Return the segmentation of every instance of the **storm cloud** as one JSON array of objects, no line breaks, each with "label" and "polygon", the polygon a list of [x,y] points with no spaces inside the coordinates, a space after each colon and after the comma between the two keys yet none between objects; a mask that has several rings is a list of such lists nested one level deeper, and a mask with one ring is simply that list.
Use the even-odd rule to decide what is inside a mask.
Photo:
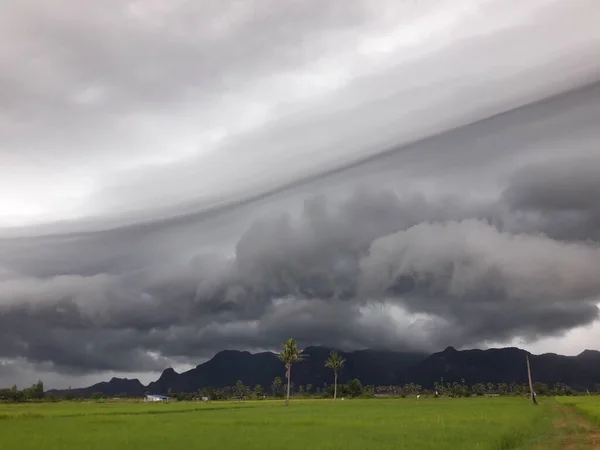
[{"label": "storm cloud", "polygon": [[[525,232],[495,225],[499,217],[510,223],[513,219],[505,204],[507,197],[517,209],[516,191],[524,201],[534,196],[538,185],[523,188],[517,175],[496,201],[471,203],[452,196],[431,200],[416,194],[399,194],[390,189],[359,187],[342,198],[328,199],[324,194],[305,197],[296,211],[272,211],[251,223],[232,246],[224,245],[222,252],[200,252],[187,259],[172,260],[168,254],[155,253],[146,261],[132,242],[133,253],[113,260],[110,272],[78,273],[74,264],[67,274],[47,268],[43,276],[5,271],[0,286],[2,353],[9,358],[20,357],[67,372],[159,370],[169,361],[202,359],[222,348],[269,349],[292,333],[302,344],[322,344],[348,348],[383,347],[432,350],[446,344],[465,346],[520,336],[528,339],[555,334],[592,322],[598,317],[600,246],[589,239],[556,240],[532,227]],[[99,235],[82,236],[74,241],[60,236],[37,241],[31,256],[33,273],[39,270],[33,256],[49,247],[55,256],[98,245],[112,248],[111,238],[124,245],[118,230]],[[202,235],[206,221],[195,219],[178,235],[184,245],[194,241],[193,234]],[[4,241],[5,249],[25,243],[31,246],[31,239]],[[545,172],[548,188],[557,183],[552,173]],[[26,269],[21,255],[19,270]]]},{"label": "storm cloud", "polygon": [[576,353],[595,344],[569,334],[589,327],[597,336],[600,295],[600,61],[599,10],[589,1],[536,0],[510,9],[502,1],[348,2],[229,2],[76,2],[58,9],[38,1],[8,2],[0,21],[0,248],[0,383],[45,376],[57,387],[73,386],[112,374],[150,375],[169,366],[192,366],[224,349],[270,350],[292,335],[302,345],[328,345],[344,349],[377,348],[437,350],[446,346],[467,347],[519,342],[549,350],[556,344]]}]

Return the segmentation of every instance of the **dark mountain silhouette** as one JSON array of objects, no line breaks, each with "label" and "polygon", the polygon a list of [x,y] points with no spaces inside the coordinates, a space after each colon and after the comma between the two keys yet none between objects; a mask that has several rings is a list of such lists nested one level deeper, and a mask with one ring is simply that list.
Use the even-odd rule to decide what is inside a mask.
[{"label": "dark mountain silhouette", "polygon": [[[386,350],[364,350],[345,353],[338,352],[347,360],[338,382],[344,383],[356,377],[366,385],[399,385],[409,382],[415,382],[427,388],[442,380],[446,383],[465,380],[466,384],[512,382],[527,383],[525,355],[530,355],[534,380],[552,385],[556,383],[564,383],[574,389],[594,388],[600,381],[600,351],[587,350],[576,356],[565,356],[554,354],[533,355],[516,347],[482,350],[457,350],[449,346],[443,351],[429,355],[413,352],[398,352]],[[117,378],[85,388],[47,391],[47,395],[67,395],[88,396],[99,391],[107,395],[118,395],[124,393],[131,395],[141,395],[145,392],[164,394],[170,392],[194,392],[204,387],[216,387],[233,386],[238,379],[248,386],[259,384],[268,392],[275,377],[280,377],[285,381],[285,370],[283,364],[274,353],[267,352],[252,354],[246,351],[225,350],[217,354],[210,360],[190,370],[179,374],[171,368],[166,369],[157,380],[145,386],[136,379],[131,380]],[[333,374],[323,365],[331,349],[321,347],[309,347],[304,350],[307,356],[305,360],[293,366],[292,380],[296,386],[312,384],[314,388],[327,386],[333,382]]]},{"label": "dark mountain silhouette", "polygon": [[165,393],[171,388],[173,392],[192,392],[206,386],[219,387],[236,385],[237,380],[242,380],[244,384],[253,386],[259,384],[267,388],[276,376],[282,376],[284,372],[283,365],[275,354],[268,352],[253,354],[246,351],[239,351],[227,350],[219,353],[210,360],[190,370],[174,376],[175,371],[166,375],[167,369],[156,382],[148,384],[148,392]]},{"label": "dark mountain silhouette", "polygon": [[576,356],[566,356],[550,353],[539,355],[532,355],[524,350],[512,347],[506,348],[482,350],[467,350],[459,351],[449,346],[444,351],[433,354],[410,369],[407,374],[408,378],[416,381],[425,386],[431,386],[435,381],[440,382],[442,378],[446,382],[460,382],[463,378],[467,384],[490,382],[495,383],[510,382],[527,383],[527,375],[525,360],[529,354],[532,370],[532,376],[534,380],[551,385],[555,383],[564,383],[574,389],[578,390],[595,387],[596,383],[600,383],[600,351],[587,350]]},{"label": "dark mountain silhouette", "polygon": [[75,397],[89,397],[95,393],[101,393],[108,396],[118,396],[122,394],[126,394],[129,396],[139,396],[143,395],[147,388],[137,379],[118,378],[114,377],[109,382],[101,382],[88,387],[64,390],[50,390],[46,392],[46,395],[54,395],[67,396],[71,395]]},{"label": "dark mountain silhouette", "polygon": [[[212,359],[186,372],[176,375],[172,369],[167,369],[157,381],[148,385],[148,391],[161,393],[168,392],[169,388],[174,392],[191,392],[207,386],[217,387],[232,386],[239,380],[250,386],[259,384],[268,391],[275,377],[284,377],[285,371],[284,366],[275,353],[268,352],[253,354],[246,352],[227,350],[219,353]],[[341,383],[354,378],[369,380],[371,384],[381,385],[394,383],[400,374],[405,372],[410,366],[425,358],[427,354],[415,353],[400,353],[388,351],[379,351],[365,350],[348,353],[340,352],[347,361],[339,379]],[[303,350],[307,356],[304,361],[293,366],[293,382],[297,385],[323,386],[333,382],[332,371],[324,367],[324,361],[328,356],[330,349],[322,347],[309,347]]]}]

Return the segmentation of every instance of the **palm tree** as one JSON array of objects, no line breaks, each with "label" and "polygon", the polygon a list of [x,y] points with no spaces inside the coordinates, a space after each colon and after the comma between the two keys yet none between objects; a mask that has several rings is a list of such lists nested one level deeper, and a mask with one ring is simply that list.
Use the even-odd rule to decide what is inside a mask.
[{"label": "palm tree", "polygon": [[286,370],[287,382],[287,393],[285,405],[288,406],[290,397],[291,375],[291,365],[295,362],[301,361],[304,357],[303,352],[299,350],[296,343],[294,339],[291,338],[282,344],[283,348],[279,355],[280,360],[284,362]]},{"label": "palm tree", "polygon": [[334,401],[337,397],[337,384],[338,374],[342,369],[346,360],[340,356],[337,352],[332,350],[330,353],[329,357],[326,361],[325,366],[333,370],[334,372]]}]

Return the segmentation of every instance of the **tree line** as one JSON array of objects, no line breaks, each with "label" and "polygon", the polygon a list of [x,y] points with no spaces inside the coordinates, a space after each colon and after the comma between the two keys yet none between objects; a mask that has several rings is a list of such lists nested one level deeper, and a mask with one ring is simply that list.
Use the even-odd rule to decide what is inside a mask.
[{"label": "tree line", "polygon": [[[217,388],[211,387],[205,387],[195,392],[175,392],[171,390],[165,393],[170,398],[183,401],[199,400],[206,397],[212,400],[248,400],[281,399],[287,399],[287,385],[281,377],[276,377],[270,386],[264,387],[259,384],[252,386],[245,385],[240,379],[235,385]],[[322,387],[315,387],[311,384],[295,386],[293,381],[290,385],[290,398],[334,398],[334,386]],[[363,386],[359,379],[355,379],[337,387],[338,395],[346,397],[374,396],[374,386]],[[99,398],[102,394],[96,393],[92,397]],[[122,394],[118,397],[128,398],[127,394]],[[150,391],[144,394],[149,395]]]},{"label": "tree line", "polygon": [[40,379],[38,382],[27,388],[20,390],[14,385],[8,389],[0,389],[0,401],[11,402],[22,402],[34,400],[42,400],[44,397],[44,388],[43,383]]},{"label": "tree line", "polygon": [[[375,393],[381,395],[387,395],[405,397],[411,395],[417,395],[421,394],[435,396],[444,396],[453,398],[491,395],[508,396],[526,396],[530,393],[529,385],[525,383],[522,384],[514,382],[510,383],[477,383],[470,385],[463,380],[460,382],[444,383],[443,381],[435,382],[432,389],[424,389],[418,384],[410,383],[403,386],[376,386]],[[556,383],[552,386],[541,382],[536,382],[533,384],[536,395],[551,396],[562,396],[577,395],[580,393],[564,383]],[[600,393],[600,384],[596,388],[596,393]]]},{"label": "tree line", "polygon": [[[437,383],[434,388],[425,388],[415,383],[407,383],[403,385],[376,386],[372,385],[363,385],[359,379],[354,379],[345,383],[337,384],[337,398],[373,398],[378,397],[409,398],[419,395],[423,397],[444,397],[449,398],[478,397],[494,395],[503,396],[519,396],[526,397],[529,393],[529,388],[527,384],[512,383],[478,383],[471,385],[464,384],[460,382],[450,383]],[[260,384],[249,386],[238,380],[235,385],[222,387],[204,387],[195,392],[176,392],[171,389],[164,393],[170,398],[177,401],[193,401],[208,398],[212,401],[233,401],[279,399],[285,399],[287,395],[287,386],[282,377],[276,377],[270,385],[264,387]],[[290,399],[334,399],[336,387],[332,384],[327,386],[296,385],[292,382],[290,386]],[[588,393],[574,390],[562,383],[557,383],[552,386],[539,382],[533,384],[537,396],[558,396],[585,395]],[[84,397],[66,394],[62,400],[75,400],[96,399],[111,397],[121,399],[139,399],[141,396],[124,393],[108,396],[101,392],[95,392],[90,396]],[[595,395],[600,394],[600,384],[595,391],[589,393]],[[56,402],[61,399],[54,397],[49,397]],[[152,392],[145,392],[144,395],[148,395]]]},{"label": "tree line", "polygon": [[[477,383],[470,385],[463,381],[450,383],[438,382],[429,389],[415,383],[407,383],[403,385],[376,386],[372,385],[363,385],[359,379],[354,379],[343,384],[335,383],[327,386],[301,385],[290,384],[290,399],[333,399],[336,397],[355,398],[391,397],[402,398],[420,395],[424,397],[448,397],[452,398],[496,395],[503,396],[527,396],[529,392],[528,384],[512,383]],[[200,400],[204,397],[214,401],[227,400],[247,400],[284,399],[287,395],[287,386],[282,377],[276,377],[269,386],[256,385],[248,387],[239,379],[234,386],[216,387],[204,387],[195,392],[175,392],[171,389],[163,394],[175,400],[182,401]],[[43,383],[40,381],[31,387],[21,390],[14,386],[9,389],[0,389],[0,402],[21,402],[46,400],[50,401],[96,399],[106,398],[105,393],[97,392],[85,397],[66,393],[62,398],[54,397],[43,397]],[[565,396],[586,394],[586,392],[579,392],[562,383],[557,383],[551,386],[537,381],[533,386],[537,396]],[[122,399],[139,399],[139,395],[122,393],[110,396]],[[600,394],[600,385],[590,394]],[[145,396],[152,393],[146,391]]]},{"label": "tree line", "polygon": [[[423,388],[420,384],[413,383],[385,386],[363,385],[359,379],[354,379],[342,384],[337,384],[321,387],[310,384],[296,386],[290,382],[290,398],[325,398],[335,399],[336,395],[340,397],[349,398],[398,397],[402,398],[420,395],[432,397],[448,397],[453,398],[487,396],[493,395],[504,396],[526,396],[530,393],[528,384],[510,383],[476,383],[470,386],[464,382],[445,383],[441,382],[435,383],[433,388]],[[287,386],[281,377],[276,377],[268,388],[264,388],[259,384],[253,386],[247,386],[239,379],[235,385],[221,388],[206,387],[192,393],[176,393],[170,391],[166,394],[172,398],[179,400],[192,400],[206,397],[213,400],[250,399],[260,400],[265,398],[276,399],[282,399],[287,398]],[[557,383],[552,386],[537,381],[533,386],[537,396],[562,396],[579,395],[582,393],[572,389],[564,383]],[[600,395],[600,383],[594,393]]]}]

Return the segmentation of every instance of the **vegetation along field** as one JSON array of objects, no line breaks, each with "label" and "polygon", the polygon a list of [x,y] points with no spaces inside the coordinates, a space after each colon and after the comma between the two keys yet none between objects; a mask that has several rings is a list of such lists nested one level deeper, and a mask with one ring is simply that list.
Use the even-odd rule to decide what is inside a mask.
[{"label": "vegetation along field", "polygon": [[[585,416],[590,421],[599,426],[600,426],[600,397],[596,396],[579,396],[575,397],[568,397],[556,399],[560,404],[571,408],[581,415]],[[600,441],[599,443],[599,449],[600,447]]]},{"label": "vegetation along field", "polygon": [[[368,449],[506,449],[599,448],[600,442],[595,443],[595,426],[582,417],[570,413],[573,406],[560,404],[552,398],[544,398],[538,406],[531,405],[525,398],[488,398],[452,399],[448,398],[341,400],[293,400],[288,408],[282,401],[149,403],[135,402],[76,402],[12,404],[0,405],[0,448],[14,450],[148,449],[183,448],[222,449]],[[587,399],[569,399],[591,415],[600,411],[600,396]],[[578,446],[567,445],[570,439]]]}]

